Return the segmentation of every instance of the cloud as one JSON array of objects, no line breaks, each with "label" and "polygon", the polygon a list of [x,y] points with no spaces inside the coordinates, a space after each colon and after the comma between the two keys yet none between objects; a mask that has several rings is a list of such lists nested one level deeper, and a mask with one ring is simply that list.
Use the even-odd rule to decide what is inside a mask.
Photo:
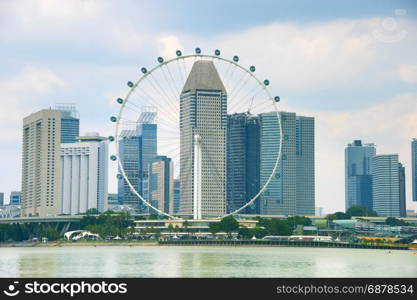
[{"label": "cloud", "polygon": [[[398,152],[402,160],[409,169],[409,141],[417,135],[416,92],[414,86],[407,85],[408,90],[403,90],[404,84],[416,84],[417,60],[414,52],[417,47],[417,21],[398,18],[398,29],[407,31],[407,37],[386,44],[380,37],[385,35],[382,18],[336,20],[322,23],[273,23],[218,35],[195,35],[185,32],[154,29],[161,21],[160,12],[148,11],[146,2],[117,3],[98,1],[63,1],[41,0],[36,1],[0,1],[0,36],[3,51],[8,51],[6,63],[18,70],[18,75],[6,68],[1,70],[0,87],[6,108],[0,111],[1,139],[19,145],[21,120],[25,115],[56,101],[56,94],[64,94],[73,99],[79,99],[77,105],[80,109],[82,131],[98,131],[104,135],[110,134],[109,124],[101,126],[100,120],[107,123],[110,112],[116,113],[118,106],[113,99],[126,96],[126,81],[137,79],[141,65],[149,68],[157,64],[155,58],[160,54],[166,59],[175,56],[176,49],[192,50],[199,45],[205,53],[213,53],[214,49],[220,49],[224,58],[239,55],[242,66],[256,65],[256,74],[260,79],[270,78],[272,94],[281,95],[280,108],[316,117],[317,173],[317,204],[327,207],[329,211],[344,208],[344,168],[343,147],[354,139],[361,138],[367,142],[376,142],[379,153]],[[11,153],[2,155],[2,165]],[[173,12],[183,19],[186,15]],[[412,188],[408,181],[407,190]],[[376,29],[381,35],[375,36]]]},{"label": "cloud", "polygon": [[316,156],[317,176],[316,180],[317,188],[317,205],[326,207],[326,212],[344,209],[344,147],[355,139],[361,139],[367,143],[375,143],[377,148],[377,154],[398,153],[400,161],[406,166],[407,205],[416,208],[415,203],[411,203],[411,139],[417,136],[417,93],[401,94],[388,100],[383,99],[380,103],[367,108],[347,111],[332,112],[312,111],[298,111],[297,113],[314,116],[316,120]]},{"label": "cloud", "polygon": [[405,82],[413,84],[417,84],[417,63],[416,65],[412,65],[411,64],[407,65],[401,65],[398,67],[399,77]]},{"label": "cloud", "polygon": [[[374,82],[380,79],[379,73],[375,73],[369,76],[368,72],[377,67],[382,71],[387,67],[387,59],[397,62],[409,59],[415,60],[415,56],[405,57],[397,55],[402,51],[404,45],[401,41],[388,48],[387,44],[381,42],[373,36],[372,29],[381,21],[377,19],[345,20],[334,21],[322,24],[314,24],[304,25],[275,23],[265,26],[256,27],[242,32],[227,34],[212,41],[228,55],[239,54],[243,62],[247,64],[254,64],[264,74],[268,74],[271,82],[287,93],[304,92],[314,93],[326,89],[351,89],[357,87],[365,82]],[[402,26],[406,27],[415,32],[416,22],[405,22]],[[415,38],[413,42],[417,45]]]},{"label": "cloud", "polygon": [[164,57],[172,57],[176,51],[177,50],[183,50],[184,49],[178,37],[173,35],[168,35],[170,36],[163,36],[158,39],[158,43],[159,53]]},{"label": "cloud", "polygon": [[0,138],[2,142],[0,149],[0,164],[3,170],[7,170],[7,176],[2,176],[1,186],[0,190],[7,193],[11,190],[20,190],[21,166],[21,137],[22,119],[30,113],[42,108],[46,108],[49,101],[48,97],[58,89],[66,89],[66,84],[60,76],[48,69],[30,67],[23,70],[18,74],[7,78],[0,78],[0,90],[2,93],[2,108],[0,111]]},{"label": "cloud", "polygon": [[19,120],[22,120],[24,116],[32,111],[42,103],[44,106],[47,102],[42,98],[46,96],[54,90],[64,88],[66,84],[58,75],[48,69],[36,68],[28,68],[21,73],[13,77],[6,79],[0,79],[0,89],[4,98],[3,103],[5,109],[0,110],[0,128],[9,130],[2,130],[0,133],[2,140],[18,139],[16,132],[11,128],[15,129],[20,126]]}]

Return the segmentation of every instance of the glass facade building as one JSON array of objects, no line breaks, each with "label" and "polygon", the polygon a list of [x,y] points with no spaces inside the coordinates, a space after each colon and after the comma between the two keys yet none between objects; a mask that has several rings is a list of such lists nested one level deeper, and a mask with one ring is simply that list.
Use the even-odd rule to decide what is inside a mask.
[{"label": "glass facade building", "polygon": [[411,151],[412,155],[412,198],[413,201],[417,201],[417,139],[413,139],[411,146],[412,147]]},{"label": "glass facade building", "polygon": [[365,206],[373,210],[373,186],[372,182],[371,165],[372,158],[376,155],[376,149],[374,144],[362,144],[362,140],[355,140],[345,148],[345,204],[346,210],[353,206],[358,205]]},{"label": "glass facade building", "polygon": [[179,212],[180,206],[180,180],[178,179],[174,179],[174,189],[173,206],[173,213],[176,214]]},{"label": "glass facade building", "polygon": [[10,195],[9,204],[12,205],[20,205],[21,203],[21,197],[22,193],[18,191],[12,191]]},{"label": "glass facade building", "polygon": [[400,203],[400,216],[402,217],[406,217],[406,193],[405,174],[405,170],[404,166],[400,163],[399,164],[399,183]]},{"label": "glass facade building", "polygon": [[139,193],[143,196],[145,187],[143,181],[148,178],[149,167],[155,159],[157,152],[157,124],[152,124],[143,123],[138,125],[137,129],[137,133],[139,145],[138,144],[139,166]]},{"label": "glass facade building", "polygon": [[[123,130],[121,134],[121,138],[119,142],[119,153],[122,164],[128,178],[133,186],[144,199],[149,200],[149,187],[148,174],[150,164],[154,161],[157,154],[157,125],[153,123],[156,113],[152,112],[142,112],[140,116],[135,130]],[[124,178],[118,179],[118,191],[119,203],[127,205],[131,205],[139,209],[140,212],[144,213],[148,212],[148,208],[140,200],[131,190]]]},{"label": "glass facade building", "polygon": [[56,105],[56,110],[61,111],[61,143],[73,143],[77,142],[77,138],[80,134],[79,133],[80,121],[78,113],[74,104],[69,104],[61,103]]},{"label": "glass facade building", "polygon": [[[228,115],[227,138],[227,212],[229,213],[238,209],[253,198],[258,193],[259,189],[260,162],[259,159],[260,155],[259,151],[260,145],[259,117],[244,113],[236,113],[238,114]],[[243,213],[259,213],[259,201],[255,201],[253,205],[241,212]]]},{"label": "glass facade building", "polygon": [[[139,179],[139,138],[135,130],[123,130],[121,133],[121,138],[119,141],[119,158],[122,164],[127,177],[134,188],[138,191],[140,190]],[[118,195],[119,203],[128,205],[139,206],[139,199],[131,190],[128,184],[123,177],[118,180]]]},{"label": "glass facade building", "polygon": [[296,184],[297,215],[306,216],[311,216],[315,215],[315,124],[314,117],[296,116],[296,175],[297,179]]},{"label": "glass facade building", "polygon": [[[297,169],[296,152],[296,114],[287,112],[279,112],[281,120],[283,137],[282,156],[275,173],[263,194],[260,197],[260,213],[268,215],[296,215],[297,211],[296,198]],[[264,187],[273,171],[277,158],[279,148],[280,136],[278,118],[276,112],[260,113],[260,187]]]}]

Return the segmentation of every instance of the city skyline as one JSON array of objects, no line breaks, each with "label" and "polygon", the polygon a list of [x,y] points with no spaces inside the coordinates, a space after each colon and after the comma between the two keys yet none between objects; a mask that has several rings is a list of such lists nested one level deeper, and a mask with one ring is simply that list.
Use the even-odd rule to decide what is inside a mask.
[{"label": "city skyline", "polygon": [[[416,209],[416,203],[411,203],[411,156],[410,141],[417,136],[416,60],[411,51],[416,48],[415,6],[410,1],[386,2],[370,12],[369,4],[359,6],[359,2],[354,2],[349,9],[341,9],[331,17],[324,10],[313,17],[288,8],[288,3],[276,4],[265,2],[273,11],[286,11],[282,18],[267,14],[262,20],[246,10],[240,15],[233,14],[221,29],[210,29],[212,23],[198,15],[186,21],[181,16],[182,2],[175,8],[166,3],[181,22],[169,29],[174,23],[172,19],[148,32],[144,32],[125,8],[117,8],[96,4],[67,4],[64,11],[53,5],[46,9],[40,4],[31,4],[33,15],[15,11],[14,3],[7,1],[1,4],[5,25],[13,30],[2,35],[8,59],[0,79],[0,86],[4,88],[7,110],[2,111],[2,133],[1,164],[11,172],[0,184],[0,191],[5,192],[6,200],[11,190],[20,190],[20,154],[21,149],[20,120],[31,112],[50,106],[57,102],[75,102],[81,114],[81,132],[95,130],[106,136],[114,131],[111,124],[106,124],[107,117],[118,108],[111,103],[126,92],[121,83],[138,75],[139,65],[153,65],[157,55],[174,56],[177,48],[190,52],[197,46],[208,52],[219,47],[228,58],[237,53],[245,64],[254,63],[260,73],[270,76],[272,90],[282,97],[283,110],[316,117],[317,154],[316,161],[317,189],[316,198],[317,206],[326,208],[326,212],[344,209],[344,181],[343,148],[350,140],[360,139],[375,143],[381,153],[398,153],[405,167],[408,208]],[[88,40],[71,38],[73,53],[55,50],[65,47],[66,26],[71,26],[74,35],[80,29],[74,23],[91,24],[91,33],[99,32],[95,22],[106,25],[105,35],[112,43],[105,43],[102,34],[94,38],[94,48]],[[389,42],[379,39],[378,30],[387,38],[391,36],[383,26],[383,21],[391,17],[396,21],[397,30],[393,33],[406,31],[408,35],[397,41]],[[158,15],[158,6],[141,7],[146,13],[147,21]],[[115,21],[121,10],[132,23],[128,25]],[[324,7],[343,8],[341,4],[326,3],[316,6],[315,12]],[[116,15],[109,24],[102,22],[110,10]],[[45,41],[59,34],[58,43],[50,47]],[[116,192],[116,180],[110,176],[109,191]],[[31,55],[15,51],[23,43]],[[269,44],[265,49],[251,49],[252,44]],[[198,37],[196,27],[204,32],[205,38]],[[405,14],[396,13],[396,9],[405,9]],[[119,49],[113,49],[116,44],[125,45]],[[115,174],[114,162],[109,173]],[[231,12],[229,3],[224,10]],[[251,20],[246,16],[255,16]],[[217,17],[224,19],[224,14]]]}]

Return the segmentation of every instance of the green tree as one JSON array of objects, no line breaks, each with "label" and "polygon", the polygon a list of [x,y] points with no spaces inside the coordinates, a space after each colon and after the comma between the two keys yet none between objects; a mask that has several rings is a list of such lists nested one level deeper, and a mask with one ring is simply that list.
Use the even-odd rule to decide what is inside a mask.
[{"label": "green tree", "polygon": [[270,220],[266,228],[267,231],[269,235],[290,235],[292,234],[292,230],[290,226],[287,222],[287,221],[275,218]]},{"label": "green tree", "polygon": [[304,216],[294,216],[292,217],[288,217],[286,220],[287,222],[293,229],[297,227],[297,225],[309,226],[313,224],[312,223],[311,219],[308,218]]},{"label": "green tree", "polygon": [[251,232],[247,227],[243,226],[241,226],[238,231],[238,234],[239,238],[247,239],[252,237],[252,233]]},{"label": "green tree", "polygon": [[150,214],[149,216],[149,220],[157,220],[158,218],[158,214],[152,213],[154,214]]},{"label": "green tree", "polygon": [[91,208],[87,210],[85,214],[88,215],[96,215],[100,214],[99,211],[95,208]]},{"label": "green tree", "polygon": [[186,220],[185,220],[182,225],[185,231],[185,232],[189,232],[189,225],[190,225],[188,221]]},{"label": "green tree", "polygon": [[254,227],[256,228],[251,228],[249,229],[251,237],[255,236],[257,238],[262,238],[267,235],[267,230],[265,228],[258,226]]},{"label": "green tree", "polygon": [[49,240],[58,240],[60,236],[59,235],[59,234],[53,227],[49,226],[45,227],[44,227],[41,233],[41,238],[47,237],[46,238]]},{"label": "green tree", "polygon": [[221,230],[227,233],[230,233],[238,230],[239,228],[239,224],[233,216],[227,216],[222,219],[219,224],[220,224],[220,226]]},{"label": "green tree", "polygon": [[211,222],[213,223],[209,223],[209,229],[210,233],[214,235],[219,232],[221,231],[220,223],[216,222]]},{"label": "green tree", "polygon": [[336,220],[351,219],[351,216],[343,212],[335,212],[337,213],[327,215],[326,218],[326,219],[331,220]]},{"label": "green tree", "polygon": [[174,226],[170,223],[167,228],[170,234],[171,233],[172,233],[174,229]]},{"label": "green tree", "polygon": [[365,206],[357,205],[349,208],[346,212],[347,215],[352,216],[369,216],[374,217],[372,216],[377,216],[377,213],[374,211]]},{"label": "green tree", "polygon": [[98,218],[95,216],[93,216],[88,214],[84,216],[83,217],[80,221],[79,225],[80,227],[80,229],[86,229],[86,227],[90,225],[94,225],[98,223]]},{"label": "green tree", "polygon": [[269,222],[269,220],[265,218],[262,218],[258,216],[259,217],[257,217],[254,219],[258,221],[258,226],[266,228]]},{"label": "green tree", "polygon": [[402,220],[398,219],[394,217],[387,217],[385,221],[386,224],[392,226],[409,226],[410,224]]}]

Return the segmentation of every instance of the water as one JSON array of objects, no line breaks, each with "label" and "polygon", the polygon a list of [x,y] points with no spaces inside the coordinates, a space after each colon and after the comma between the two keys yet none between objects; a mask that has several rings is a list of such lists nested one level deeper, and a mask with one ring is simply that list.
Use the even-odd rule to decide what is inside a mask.
[{"label": "water", "polygon": [[411,251],[394,251],[363,249],[299,248],[277,247],[260,247],[168,246],[137,246],[133,247],[105,246],[70,246],[66,247],[22,248],[0,248],[0,277],[413,277],[417,277],[417,255],[413,255]]}]

